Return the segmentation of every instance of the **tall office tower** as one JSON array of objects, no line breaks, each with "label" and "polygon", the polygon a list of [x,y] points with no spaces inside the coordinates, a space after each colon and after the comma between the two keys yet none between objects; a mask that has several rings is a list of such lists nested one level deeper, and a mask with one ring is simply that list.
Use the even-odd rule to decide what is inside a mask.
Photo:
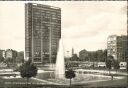
[{"label": "tall office tower", "polygon": [[34,63],[38,65],[41,64],[51,63],[55,63],[56,59],[57,53],[58,48],[59,40],[61,37],[61,9],[56,7],[46,5],[38,4],[27,3],[26,5],[25,3],[25,57],[28,58]]},{"label": "tall office tower", "polygon": [[128,53],[127,48],[128,48],[127,45],[127,36],[124,35],[120,36],[114,35],[112,35],[108,37],[107,44],[107,56],[111,55],[112,56],[113,56],[115,60],[122,61],[126,61],[127,53]]}]

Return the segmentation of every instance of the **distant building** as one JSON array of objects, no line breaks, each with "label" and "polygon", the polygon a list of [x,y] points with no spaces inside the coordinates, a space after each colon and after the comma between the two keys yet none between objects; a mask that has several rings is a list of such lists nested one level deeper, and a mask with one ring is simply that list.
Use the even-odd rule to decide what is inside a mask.
[{"label": "distant building", "polygon": [[88,55],[89,55],[88,51],[84,49],[85,50],[81,50],[79,53],[79,59],[82,61],[88,61]]},{"label": "distant building", "polygon": [[124,35],[120,36],[114,35],[112,35],[108,37],[107,42],[107,56],[111,56],[110,55],[114,57],[115,60],[122,61],[126,61],[126,57],[127,55],[125,54],[128,54],[127,47],[127,36]]},{"label": "distant building", "polygon": [[17,52],[16,50],[10,49],[6,49],[8,50],[0,50],[0,67],[3,67],[1,68],[8,66],[9,67],[13,67],[11,66],[15,67],[22,64],[24,61],[24,52],[23,51]]},{"label": "distant building", "polygon": [[11,49],[7,49],[5,52],[5,58],[16,58],[17,56],[17,51]]},{"label": "distant building", "polygon": [[82,61],[86,61],[99,62],[105,62],[107,58],[107,49],[103,50],[89,51],[88,51],[84,49],[83,51],[82,49],[79,53],[79,60]]},{"label": "distant building", "polygon": [[5,60],[10,63],[15,63],[17,55],[17,51],[11,49],[7,49],[5,52]]},{"label": "distant building", "polygon": [[59,40],[61,37],[61,10],[60,8],[46,5],[38,4],[27,3],[26,5],[25,3],[25,57],[32,61],[34,63],[38,65],[42,65],[43,62],[43,64],[50,63],[55,63],[56,59],[57,53],[58,48]]}]

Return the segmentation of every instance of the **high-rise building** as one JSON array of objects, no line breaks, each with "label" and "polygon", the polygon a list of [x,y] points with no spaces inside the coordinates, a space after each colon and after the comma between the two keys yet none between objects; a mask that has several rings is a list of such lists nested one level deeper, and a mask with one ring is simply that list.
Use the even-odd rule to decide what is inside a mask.
[{"label": "high-rise building", "polygon": [[41,63],[55,63],[56,59],[58,46],[59,42],[59,40],[61,37],[61,9],[56,7],[46,5],[30,3],[26,3],[28,4],[25,4],[25,57],[28,58],[34,63],[39,65]]},{"label": "high-rise building", "polygon": [[115,60],[122,61],[126,61],[126,57],[128,53],[127,50],[127,36],[124,35],[120,36],[114,35],[112,35],[108,37],[107,42],[107,56],[111,56],[110,55],[114,57]]}]

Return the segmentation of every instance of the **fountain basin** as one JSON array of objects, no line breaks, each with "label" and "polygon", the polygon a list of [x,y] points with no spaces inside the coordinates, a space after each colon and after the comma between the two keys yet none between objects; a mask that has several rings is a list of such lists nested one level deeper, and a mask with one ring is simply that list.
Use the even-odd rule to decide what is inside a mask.
[{"label": "fountain basin", "polygon": [[[76,73],[76,77],[73,79],[72,80],[72,84],[77,84],[86,83],[93,82],[102,81],[106,81],[111,80],[111,76],[105,75],[101,75],[97,74],[99,75],[93,74],[82,74]],[[56,78],[55,75],[54,71],[47,71],[45,72],[44,70],[43,72],[38,74],[37,77],[38,79],[47,80],[47,81],[57,83],[63,85],[69,85],[69,79],[64,78],[62,79]],[[121,79],[125,76],[119,76],[117,77],[113,77],[113,80]]]}]

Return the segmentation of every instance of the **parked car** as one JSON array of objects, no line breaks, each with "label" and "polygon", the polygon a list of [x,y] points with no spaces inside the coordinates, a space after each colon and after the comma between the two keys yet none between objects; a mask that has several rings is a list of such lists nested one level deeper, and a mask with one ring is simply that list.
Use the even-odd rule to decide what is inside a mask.
[{"label": "parked car", "polygon": [[119,63],[120,69],[126,69],[127,67],[127,63],[125,62],[121,62]]},{"label": "parked car", "polygon": [[106,63],[104,62],[98,62],[98,67],[106,68],[104,67],[106,67]]}]

